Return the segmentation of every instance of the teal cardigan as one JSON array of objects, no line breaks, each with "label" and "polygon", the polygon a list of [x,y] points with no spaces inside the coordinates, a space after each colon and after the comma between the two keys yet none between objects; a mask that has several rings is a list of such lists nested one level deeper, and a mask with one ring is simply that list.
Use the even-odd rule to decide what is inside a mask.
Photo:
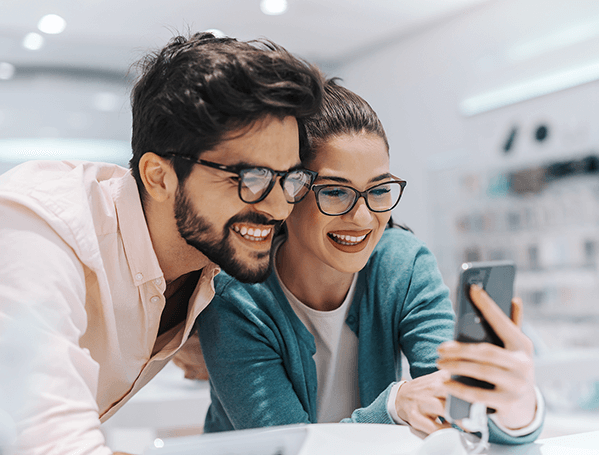
[{"label": "teal cardigan", "polygon": [[[215,279],[216,296],[198,318],[197,326],[203,353],[209,371],[212,401],[206,417],[204,431],[210,432],[300,423],[317,423],[317,381],[314,338],[291,308],[273,272],[263,284],[243,284],[222,272]],[[387,410],[387,401],[392,385],[402,377],[400,351],[407,357],[412,378],[436,372],[437,345],[453,338],[454,316],[448,290],[443,282],[434,257],[425,245],[412,234],[402,229],[393,228],[385,231],[364,269],[359,272],[354,297],[345,322],[358,337],[358,376],[361,407],[343,422],[381,423],[394,424]],[[519,443],[533,441],[541,430],[520,438],[507,436],[490,422],[492,443]]]}]

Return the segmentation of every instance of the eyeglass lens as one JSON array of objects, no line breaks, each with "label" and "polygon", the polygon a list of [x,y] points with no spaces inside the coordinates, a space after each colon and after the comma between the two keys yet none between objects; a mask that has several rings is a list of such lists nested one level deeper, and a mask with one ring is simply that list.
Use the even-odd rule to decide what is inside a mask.
[{"label": "eyeglass lens", "polygon": [[[270,169],[264,168],[252,168],[243,170],[240,174],[241,178],[240,185],[240,195],[243,201],[249,203],[256,202],[267,195],[274,185],[275,174]],[[282,177],[281,184],[287,201],[293,203],[301,200],[310,189],[311,177],[309,174],[301,170],[293,171]]]},{"label": "eyeglass lens", "polygon": [[[338,215],[348,211],[356,203],[359,193],[353,188],[342,186],[329,186],[327,185],[318,192],[318,202],[322,211],[329,215]],[[398,202],[402,192],[402,188],[400,182],[387,182],[371,188],[366,192],[366,202],[369,209],[375,212],[383,212],[392,209]]]}]

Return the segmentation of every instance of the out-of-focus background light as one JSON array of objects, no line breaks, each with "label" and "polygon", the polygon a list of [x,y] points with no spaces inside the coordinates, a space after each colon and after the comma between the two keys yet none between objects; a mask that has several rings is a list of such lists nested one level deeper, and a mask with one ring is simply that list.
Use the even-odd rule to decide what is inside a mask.
[{"label": "out-of-focus background light", "polygon": [[14,74],[15,70],[15,66],[7,62],[0,62],[0,80],[8,80],[12,78]]},{"label": "out-of-focus background light", "polygon": [[269,15],[280,15],[286,12],[288,6],[287,4],[287,0],[261,0],[260,5],[261,10],[264,14]]},{"label": "out-of-focus background light", "polygon": [[26,34],[24,38],[22,43],[24,48],[35,51],[41,49],[44,44],[44,40],[43,36],[39,34],[34,32],[29,32],[31,33]]},{"label": "out-of-focus background light", "polygon": [[55,14],[49,14],[44,16],[39,20],[38,25],[38,29],[44,33],[49,34],[58,34],[63,32],[66,26],[66,21],[61,17]]}]

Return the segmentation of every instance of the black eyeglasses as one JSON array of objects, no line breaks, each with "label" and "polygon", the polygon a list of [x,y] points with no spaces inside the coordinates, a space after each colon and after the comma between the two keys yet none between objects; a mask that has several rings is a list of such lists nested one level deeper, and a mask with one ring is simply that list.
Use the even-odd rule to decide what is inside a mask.
[{"label": "black eyeglasses", "polygon": [[300,202],[308,193],[318,173],[305,169],[298,169],[287,171],[278,171],[265,167],[251,167],[229,166],[194,158],[186,155],[170,152],[164,154],[167,155],[177,157],[205,166],[216,169],[235,174],[239,176],[238,185],[238,195],[243,202],[250,204],[255,204],[265,199],[271,191],[274,186],[277,177],[281,177],[280,184],[282,188],[286,199],[288,203],[293,204]]},{"label": "black eyeglasses", "polygon": [[364,197],[367,207],[373,212],[384,212],[392,210],[398,203],[408,182],[398,179],[393,181],[385,182],[376,185],[362,192],[348,186],[328,184],[324,185],[316,185],[312,186],[312,190],[314,191],[318,208],[324,214],[330,216],[339,216],[348,213],[353,209],[360,197]]}]

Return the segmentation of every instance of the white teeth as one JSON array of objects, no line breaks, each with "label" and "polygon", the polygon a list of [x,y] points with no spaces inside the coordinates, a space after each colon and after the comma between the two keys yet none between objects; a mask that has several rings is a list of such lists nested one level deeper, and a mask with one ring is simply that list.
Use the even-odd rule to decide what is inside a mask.
[{"label": "white teeth", "polygon": [[272,228],[268,229],[250,228],[246,226],[238,227],[240,226],[233,226],[233,229],[246,239],[254,241],[263,241],[271,234]]},{"label": "white teeth", "polygon": [[354,245],[359,243],[363,241],[366,237],[366,235],[358,236],[341,235],[333,233],[330,233],[330,236],[338,243],[345,245]]}]

